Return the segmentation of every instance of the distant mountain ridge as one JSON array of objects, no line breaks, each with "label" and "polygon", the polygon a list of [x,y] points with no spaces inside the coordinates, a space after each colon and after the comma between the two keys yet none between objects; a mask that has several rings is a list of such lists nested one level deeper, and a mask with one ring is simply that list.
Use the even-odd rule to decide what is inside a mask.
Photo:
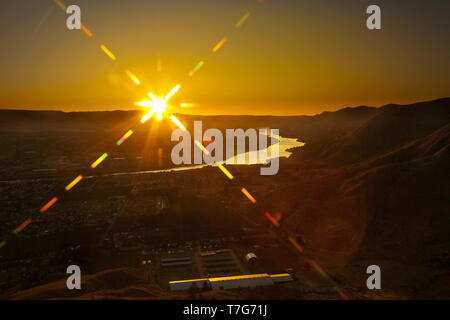
[{"label": "distant mountain ridge", "polygon": [[[236,115],[230,116],[222,115],[214,116],[192,115],[183,114],[179,116],[182,121],[190,125],[196,120],[201,120],[204,128],[217,128],[223,130],[227,128],[257,128],[268,127],[280,129],[280,133],[284,136],[299,138],[317,149],[321,149],[326,144],[331,143],[350,131],[356,129],[375,116],[388,111],[398,110],[419,105],[439,105],[449,107],[450,97],[408,105],[399,105],[391,104],[380,107],[361,106],[357,107],[348,107],[332,112],[328,111],[312,116],[262,116]],[[139,123],[142,111],[114,111],[80,112],[44,111],[12,110],[0,110],[0,131],[31,132],[58,131],[82,131],[115,130],[120,131],[134,123]],[[144,126],[141,130],[146,130]]]},{"label": "distant mountain ridge", "polygon": [[406,106],[389,105],[381,108],[382,112],[372,118],[361,126],[354,130],[349,132],[344,136],[339,138],[322,152],[321,157],[338,164],[348,164],[362,161],[374,156],[380,155],[403,145],[416,139],[423,138],[444,126],[450,123],[450,99],[440,99],[434,101],[418,103]]}]

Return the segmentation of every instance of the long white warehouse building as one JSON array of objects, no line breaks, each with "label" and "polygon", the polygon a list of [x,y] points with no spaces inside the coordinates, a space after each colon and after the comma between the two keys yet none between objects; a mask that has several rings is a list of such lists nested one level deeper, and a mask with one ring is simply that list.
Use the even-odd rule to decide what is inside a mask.
[{"label": "long white warehouse building", "polygon": [[188,290],[194,285],[198,288],[202,288],[205,284],[215,290],[222,290],[239,288],[243,288],[263,286],[273,285],[278,282],[285,282],[293,280],[290,274],[287,273],[283,274],[270,275],[265,273],[261,274],[244,275],[223,277],[209,278],[175,281],[170,281],[169,283],[171,291],[177,291]]}]

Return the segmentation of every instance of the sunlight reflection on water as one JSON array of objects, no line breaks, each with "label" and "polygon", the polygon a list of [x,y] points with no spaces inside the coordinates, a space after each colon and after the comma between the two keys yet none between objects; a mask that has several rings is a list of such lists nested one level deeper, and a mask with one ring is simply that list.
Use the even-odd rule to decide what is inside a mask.
[{"label": "sunlight reflection on water", "polygon": [[[244,165],[265,164],[277,157],[276,152],[276,148],[278,148],[278,158],[288,158],[293,154],[288,150],[304,146],[306,143],[299,142],[297,138],[286,138],[274,135],[274,138],[278,140],[278,143],[271,146],[261,152],[259,151],[251,151],[260,154],[256,157],[257,161],[253,163],[249,162],[251,152],[245,152],[244,157],[245,161],[241,162],[237,161],[237,156],[228,159],[221,163],[229,165]],[[210,166],[217,166],[219,163],[212,165],[204,164],[175,167],[166,169],[162,169],[130,172],[120,172],[97,175],[85,176],[84,179],[88,179],[98,177],[118,176],[125,175],[134,175],[156,173],[163,173],[181,171],[199,169]],[[39,178],[35,179],[30,179],[30,181],[51,181],[56,180],[53,178]],[[0,181],[0,183],[19,183],[25,180],[20,179],[18,180],[14,180]],[[275,152],[271,151],[275,148]],[[121,158],[123,161],[125,158]]]},{"label": "sunlight reflection on water", "polygon": [[[271,146],[261,152],[259,151],[246,152],[244,155],[245,160],[240,162],[237,160],[237,156],[228,159],[221,163],[229,165],[243,165],[266,164],[272,159],[277,157],[282,158],[288,158],[293,154],[289,150],[300,147],[302,147],[306,144],[303,142],[299,142],[297,138],[287,138],[279,136],[274,136],[274,138],[278,140],[278,143]],[[216,166],[220,163],[212,165],[204,164],[186,166],[164,169],[143,171],[133,172],[128,172],[107,174],[103,176],[125,175],[132,174],[159,173],[181,171],[198,169],[210,166]],[[254,158],[257,159],[256,163],[250,163],[249,159],[252,152],[259,153],[259,157],[257,156]],[[278,147],[278,156],[276,150]],[[275,149],[274,151],[271,149]]]}]

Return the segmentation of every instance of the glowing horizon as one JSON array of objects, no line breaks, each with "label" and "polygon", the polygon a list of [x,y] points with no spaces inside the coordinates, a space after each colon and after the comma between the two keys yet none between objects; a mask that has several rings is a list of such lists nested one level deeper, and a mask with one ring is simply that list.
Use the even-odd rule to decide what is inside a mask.
[{"label": "glowing horizon", "polygon": [[[365,14],[361,5],[356,3],[328,4],[307,0],[300,3],[294,0],[266,1],[261,4],[230,1],[224,3],[176,0],[176,10],[166,2],[148,2],[132,0],[127,7],[101,0],[81,3],[83,30],[66,30],[64,12],[58,9],[47,15],[48,10],[58,5],[52,1],[40,2],[24,0],[19,3],[6,3],[0,15],[5,36],[1,55],[5,62],[0,79],[0,109],[60,110],[69,111],[136,110],[133,104],[144,91],[157,93],[168,92],[168,84],[180,81],[184,89],[184,97],[196,106],[186,111],[178,103],[173,112],[208,115],[314,115],[322,112],[363,105],[380,106],[391,103],[405,104],[450,96],[448,80],[450,46],[444,40],[446,16],[450,3],[429,3],[425,17],[414,0],[407,7],[394,3],[384,3],[382,9],[391,13],[383,16],[383,29],[379,32],[368,31],[364,24]],[[9,35],[5,30],[14,30],[14,36]],[[163,12],[172,13],[159,19]],[[119,63],[127,72],[118,69]],[[413,25],[409,21],[421,21]]]},{"label": "glowing horizon", "polygon": [[151,116],[156,113],[157,119],[162,121],[163,115],[169,107],[168,102],[173,95],[182,87],[178,84],[164,97],[156,97],[153,93],[149,92],[148,95],[152,100],[147,100],[136,102],[135,101],[135,105],[145,107],[150,109],[148,112],[141,120],[142,123],[146,122]]}]

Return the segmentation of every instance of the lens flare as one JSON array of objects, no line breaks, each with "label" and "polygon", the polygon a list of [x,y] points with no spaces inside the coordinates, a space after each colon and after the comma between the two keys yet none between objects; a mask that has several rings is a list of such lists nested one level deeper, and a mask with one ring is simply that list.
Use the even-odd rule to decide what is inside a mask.
[{"label": "lens flare", "polygon": [[173,115],[171,115],[170,118],[181,130],[186,131],[186,129],[184,125]]},{"label": "lens flare", "polygon": [[239,28],[247,19],[250,15],[250,12],[247,12],[239,21],[236,25],[236,28]]},{"label": "lens flare", "polygon": [[84,25],[81,23],[81,27],[83,31],[84,31],[87,36],[92,37],[93,35],[91,31]]},{"label": "lens flare", "polygon": [[254,204],[256,203],[256,199],[245,189],[247,188],[241,188],[241,192]]},{"label": "lens flare", "polygon": [[141,120],[142,123],[146,122],[150,118],[153,113],[155,113],[158,120],[163,120],[163,115],[168,107],[167,101],[179,90],[181,86],[178,83],[164,98],[160,97],[160,98],[156,97],[153,93],[149,92],[148,95],[152,101],[146,100],[138,102],[135,102],[135,105],[146,107],[150,108],[150,112],[145,116]]},{"label": "lens flare", "polygon": [[140,80],[132,73],[128,70],[125,71],[126,73],[134,83],[138,85],[140,84]]},{"label": "lens flare", "polygon": [[301,253],[303,252],[303,248],[300,245],[296,240],[294,237],[295,236],[290,235],[288,238],[288,239],[297,250]]},{"label": "lens flare", "polygon": [[32,219],[30,218],[29,218],[26,220],[12,232],[15,234],[17,234],[24,229],[27,225],[31,223]]},{"label": "lens flare", "polygon": [[214,53],[218,51],[228,39],[227,37],[223,37],[216,45],[213,49],[212,51],[214,52]]},{"label": "lens flare", "polygon": [[149,92],[148,95],[152,100],[153,101],[157,100],[158,98],[157,97],[152,94],[154,93]]},{"label": "lens flare", "polygon": [[112,59],[114,61],[116,61],[116,57],[115,56],[106,46],[102,44],[100,47],[108,57]]},{"label": "lens flare", "polygon": [[58,201],[58,199],[59,198],[55,197],[53,198],[40,209],[40,212],[43,213],[49,209],[52,205]]},{"label": "lens flare", "polygon": [[189,76],[193,76],[204,64],[204,61],[200,61],[189,74]]},{"label": "lens flare", "polygon": [[185,108],[195,107],[196,105],[192,103],[180,103],[180,107]]},{"label": "lens flare", "polygon": [[234,176],[221,164],[218,165],[218,166],[221,171],[231,180],[235,179],[234,178]]},{"label": "lens flare", "polygon": [[122,136],[116,143],[117,146],[119,146],[134,133],[132,132],[134,131],[130,130]]},{"label": "lens flare", "polygon": [[205,154],[209,155],[210,153],[204,146],[203,144],[196,140],[195,139],[195,143],[199,149],[200,148]]},{"label": "lens flare", "polygon": [[144,123],[150,119],[151,117],[155,112],[152,110],[146,114],[141,120],[141,123]]},{"label": "lens flare", "polygon": [[54,0],[55,4],[56,3],[65,13],[67,9],[65,5],[62,4],[60,0]]},{"label": "lens flare", "polygon": [[278,221],[274,219],[272,215],[268,212],[266,212],[264,213],[267,218],[268,218],[270,222],[276,226],[277,228],[281,226],[280,225]]},{"label": "lens flare", "polygon": [[157,120],[161,121],[163,118],[162,113],[164,112],[162,111],[157,111],[156,114]]},{"label": "lens flare", "polygon": [[70,183],[65,187],[65,190],[68,191],[72,189],[78,182],[82,180],[83,176],[81,175],[78,176]]},{"label": "lens flare", "polygon": [[178,83],[166,96],[164,99],[165,103],[166,102],[179,90],[181,86]]},{"label": "lens flare", "polygon": [[95,161],[91,164],[91,168],[95,168],[105,160],[108,155],[109,154],[105,153],[101,156]]}]

